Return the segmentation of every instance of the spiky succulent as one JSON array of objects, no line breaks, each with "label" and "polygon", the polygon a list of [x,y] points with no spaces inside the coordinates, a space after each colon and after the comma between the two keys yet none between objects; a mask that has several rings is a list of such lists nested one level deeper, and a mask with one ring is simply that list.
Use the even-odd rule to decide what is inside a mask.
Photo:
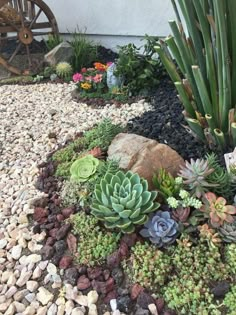
[{"label": "spiky succulent", "polygon": [[180,185],[177,184],[173,176],[168,172],[164,169],[162,168],[157,171],[157,172],[153,177],[153,183],[158,190],[158,191],[164,199],[165,201],[168,197],[175,196],[177,195],[180,189]]},{"label": "spiky succulent", "polygon": [[203,205],[200,209],[200,211],[202,211],[206,217],[210,218],[210,221],[213,226],[216,227],[222,226],[224,222],[232,223],[234,219],[232,215],[236,214],[236,207],[231,205],[226,205],[226,201],[223,197],[219,197],[217,198],[215,194],[211,192],[209,192],[204,195],[203,201]]},{"label": "spiky succulent", "polygon": [[228,243],[236,243],[236,218],[233,219],[235,220],[231,223],[224,222],[222,226],[218,228],[219,233],[224,241]]},{"label": "spiky succulent", "polygon": [[186,186],[190,189],[192,194],[199,198],[211,187],[216,187],[220,184],[215,183],[211,183],[207,181],[207,177],[214,172],[214,169],[209,167],[208,161],[203,159],[199,159],[195,160],[191,159],[189,164],[188,160],[185,162],[185,166],[180,166],[181,169],[178,175],[182,177],[183,177],[184,181],[183,181]]},{"label": "spiky succulent", "polygon": [[176,221],[172,219],[171,220],[170,213],[167,211],[159,211],[152,216],[151,216],[147,223],[144,224],[144,228],[140,231],[140,233],[143,237],[147,238],[158,247],[166,247],[171,244],[175,241],[178,234],[178,225]]},{"label": "spiky succulent", "polygon": [[158,192],[148,192],[148,185],[147,181],[139,177],[140,176],[129,171],[126,173],[119,171],[114,175],[107,173],[98,185],[96,185],[94,196],[94,201],[92,205],[92,214],[100,220],[104,221],[106,227],[110,229],[116,228],[120,229],[123,233],[132,233],[135,229],[135,225],[141,225],[148,221],[148,214],[154,211],[160,206],[155,200]]},{"label": "spiky succulent", "polygon": [[72,77],[73,70],[72,67],[69,63],[65,62],[61,62],[57,64],[56,69],[56,73],[60,78],[68,80]]},{"label": "spiky succulent", "polygon": [[86,182],[92,176],[96,173],[99,164],[99,160],[91,155],[85,155],[87,156],[78,159],[72,164],[70,170],[71,176],[71,180],[78,182]]}]

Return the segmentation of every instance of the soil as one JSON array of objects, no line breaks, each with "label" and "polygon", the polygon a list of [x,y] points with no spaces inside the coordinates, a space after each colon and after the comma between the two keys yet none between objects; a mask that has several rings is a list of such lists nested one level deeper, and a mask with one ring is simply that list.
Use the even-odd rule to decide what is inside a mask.
[{"label": "soil", "polygon": [[185,159],[205,157],[204,156],[208,151],[207,146],[202,142],[196,139],[190,132],[182,113],[183,107],[177,96],[176,90],[173,84],[168,77],[163,77],[157,90],[154,96],[151,97],[151,102],[154,108],[153,111],[146,112],[140,117],[135,118],[128,122],[128,132],[137,134],[156,140],[161,143],[165,143],[175,150]]}]

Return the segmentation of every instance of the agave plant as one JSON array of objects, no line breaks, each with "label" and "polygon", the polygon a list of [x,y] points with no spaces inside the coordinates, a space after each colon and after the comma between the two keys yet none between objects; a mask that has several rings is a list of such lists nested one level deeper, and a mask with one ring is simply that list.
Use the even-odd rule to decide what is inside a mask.
[{"label": "agave plant", "polygon": [[211,222],[212,226],[217,227],[221,226],[225,222],[231,223],[235,220],[234,219],[232,215],[236,214],[236,207],[232,205],[226,205],[226,201],[223,197],[219,197],[217,198],[215,194],[211,192],[209,192],[204,195],[203,202],[203,206],[199,209],[206,215],[204,216],[209,217]]},{"label": "agave plant", "polygon": [[220,184],[214,183],[210,183],[207,181],[207,177],[212,173],[214,172],[214,169],[209,167],[208,162],[208,161],[203,159],[199,159],[195,160],[191,159],[189,164],[188,160],[185,162],[185,166],[180,166],[181,169],[178,175],[182,177],[184,179],[183,183],[188,186],[188,187],[193,195],[199,198],[207,191],[208,191],[210,187],[216,187]]},{"label": "agave plant", "polygon": [[139,177],[140,176],[129,171],[126,173],[119,171],[114,175],[107,173],[98,185],[96,185],[94,195],[94,201],[91,208],[92,209],[91,213],[100,220],[104,221],[105,226],[110,229],[116,228],[120,229],[123,233],[132,233],[135,229],[135,225],[141,225],[148,221],[148,214],[154,211],[160,206],[155,200],[157,196],[157,192],[148,192],[148,185],[147,181]]},{"label": "agave plant", "polygon": [[234,217],[234,221],[231,223],[224,222],[222,226],[218,228],[219,233],[225,242],[230,243],[236,243],[236,220]]},{"label": "agave plant", "polygon": [[143,237],[147,238],[158,247],[165,247],[171,244],[175,241],[178,234],[178,225],[176,221],[172,219],[171,220],[170,213],[167,211],[158,211],[157,213],[150,217],[149,221],[148,222],[144,224],[144,228],[140,231],[140,233]]},{"label": "agave plant", "polygon": [[87,156],[78,159],[72,164],[70,169],[71,177],[72,180],[78,182],[85,182],[89,180],[96,172],[99,164],[99,160],[91,155],[85,155]]},{"label": "agave plant", "polygon": [[[236,4],[236,0],[171,0],[177,16],[177,21],[169,21],[174,36],[169,36],[156,47],[157,52],[175,84],[177,90],[185,108],[185,118],[190,127],[197,136],[210,144],[213,141],[223,148],[230,145],[236,146],[236,118],[235,113],[236,105],[236,91],[235,87],[236,79],[236,49],[235,32],[236,24],[235,20]],[[172,55],[177,63],[181,75],[171,57]]]},{"label": "agave plant", "polygon": [[162,168],[157,171],[157,172],[153,177],[153,183],[158,190],[158,191],[165,200],[169,197],[174,196],[178,193],[180,189],[180,185],[177,184],[173,176],[168,172],[164,169]]}]

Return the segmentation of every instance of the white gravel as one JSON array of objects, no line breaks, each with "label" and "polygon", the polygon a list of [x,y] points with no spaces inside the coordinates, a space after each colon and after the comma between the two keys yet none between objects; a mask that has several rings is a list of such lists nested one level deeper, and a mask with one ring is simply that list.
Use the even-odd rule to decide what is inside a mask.
[{"label": "white gravel", "polygon": [[[51,282],[47,284],[47,289],[42,286],[38,287],[37,282],[47,283],[50,277],[47,273],[56,269],[47,262],[42,262],[38,251],[42,248],[41,243],[45,236],[43,232],[39,235],[33,235],[29,225],[27,214],[34,213],[29,204],[43,194],[35,189],[34,184],[38,174],[37,164],[45,160],[47,154],[61,143],[73,137],[76,132],[84,131],[105,117],[110,117],[113,122],[125,124],[132,117],[139,116],[144,112],[151,109],[151,106],[143,101],[130,105],[126,104],[117,109],[113,104],[100,109],[93,109],[85,104],[79,104],[71,100],[71,91],[75,86],[64,84],[39,84],[25,86],[13,85],[0,86],[0,225],[0,314],[12,315],[17,314],[29,315],[38,314],[82,314],[87,310],[76,302],[64,299],[64,304],[54,300],[53,287],[58,287],[58,278],[61,272],[57,269],[57,284]],[[92,303],[89,312],[96,315],[96,305]],[[57,138],[52,140],[48,137],[51,132],[56,133]],[[30,251],[31,255],[25,256],[25,249]],[[59,285],[64,289],[64,283],[59,281]],[[44,271],[44,278],[41,277]]]}]

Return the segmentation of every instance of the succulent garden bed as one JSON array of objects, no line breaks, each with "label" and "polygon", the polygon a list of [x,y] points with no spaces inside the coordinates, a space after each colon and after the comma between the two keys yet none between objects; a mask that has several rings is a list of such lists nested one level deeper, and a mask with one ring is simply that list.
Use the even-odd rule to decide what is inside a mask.
[{"label": "succulent garden bed", "polygon": [[[37,185],[38,189],[48,194],[48,198],[42,199],[36,203],[33,217],[35,233],[46,232],[47,238],[42,250],[43,259],[50,259],[58,267],[65,270],[64,281],[74,286],[84,293],[94,289],[99,293],[98,315],[110,309],[109,303],[116,299],[117,309],[126,314],[194,314],[234,314],[235,306],[235,279],[236,231],[235,218],[236,210],[233,201],[236,190],[231,177],[218,161],[214,154],[209,155],[200,160],[193,160],[179,166],[179,176],[173,176],[162,168],[153,173],[153,181],[154,189],[148,191],[148,181],[132,171],[120,169],[121,161],[108,158],[108,149],[114,137],[124,130],[120,126],[112,124],[109,120],[105,120],[96,127],[78,136],[78,138],[50,155],[47,162],[39,166],[41,170]],[[221,197],[217,199],[216,194]]]}]

